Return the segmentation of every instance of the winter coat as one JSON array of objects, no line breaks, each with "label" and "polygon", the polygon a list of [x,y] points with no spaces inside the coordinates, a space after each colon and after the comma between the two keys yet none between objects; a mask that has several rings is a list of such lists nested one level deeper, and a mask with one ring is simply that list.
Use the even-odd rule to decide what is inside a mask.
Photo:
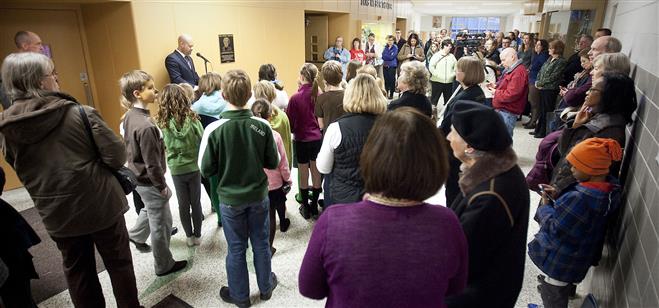
[{"label": "winter coat", "polygon": [[455,81],[456,69],[455,69],[457,62],[456,57],[451,53],[444,55],[440,52],[436,52],[438,53],[434,53],[429,63],[429,68],[431,75],[430,79],[432,82],[447,83],[452,83]]},{"label": "winter coat", "polygon": [[548,52],[543,52],[539,54],[535,53],[534,53],[531,61],[531,65],[529,69],[528,76],[530,85],[531,84],[535,84],[536,80],[537,80],[537,76],[542,67],[549,57],[549,56]]},{"label": "winter coat", "polygon": [[463,293],[446,299],[447,307],[513,307],[521,290],[525,270],[525,266],[529,204],[529,193],[524,184],[524,176],[517,163],[517,158],[513,150],[509,149],[498,153],[489,152],[484,156],[480,157],[477,162],[462,173],[460,180],[461,195],[449,206],[458,216],[468,241],[469,253],[469,274],[467,287]]},{"label": "winter coat", "polygon": [[415,108],[422,113],[430,117],[432,116],[432,106],[428,98],[425,94],[421,94],[413,93],[410,91],[404,91],[398,99],[392,101],[388,106],[388,111],[391,111],[401,107],[411,107]]},{"label": "winter coat", "polygon": [[397,57],[398,53],[398,48],[395,44],[390,47],[387,44],[384,49],[382,55],[383,65],[386,67],[397,67],[398,65],[398,61]]},{"label": "winter coat", "polygon": [[499,80],[493,97],[492,104],[494,109],[501,109],[511,113],[518,115],[523,113],[527,102],[528,92],[528,76],[525,67],[520,63],[522,62],[518,60],[514,65],[504,71],[504,73]]},{"label": "winter coat", "polygon": [[423,51],[423,47],[419,44],[414,49],[414,55],[417,57],[414,59],[409,58],[409,55],[412,54],[413,49],[409,44],[405,44],[402,48],[401,47],[397,56],[400,65],[410,61],[419,61],[423,62],[425,59],[425,55]]},{"label": "winter coat", "polygon": [[5,159],[14,169],[30,195],[50,236],[57,237],[71,237],[84,235],[96,232],[112,226],[128,209],[126,197],[118,181],[103,164],[116,169],[121,168],[126,161],[126,152],[123,142],[107,125],[95,109],[87,106],[83,107],[92,128],[93,138],[101,156],[99,158],[87,133],[78,108],[80,104],[72,97],[63,93],[49,93],[41,97],[35,97],[16,100],[11,107],[0,114],[0,132],[4,137]]},{"label": "winter coat", "polygon": [[532,168],[526,176],[526,180],[528,188],[533,191],[539,192],[540,190],[538,186],[540,184],[550,184],[551,176],[557,161],[556,155],[559,156],[558,149],[558,141],[562,133],[562,129],[558,131],[555,131],[547,135],[540,143],[535,158],[535,162]]},{"label": "winter coat", "polygon": [[538,74],[536,82],[536,87],[540,90],[558,90],[561,82],[563,78],[563,74],[566,63],[565,59],[561,57],[555,59],[550,57],[543,65]]},{"label": "winter coat", "polygon": [[163,138],[166,151],[166,159],[172,175],[179,175],[199,171],[197,162],[198,160],[199,147],[204,130],[200,121],[192,118],[186,118],[181,128],[177,126],[173,117],[169,122],[168,127],[161,128],[163,133]]}]

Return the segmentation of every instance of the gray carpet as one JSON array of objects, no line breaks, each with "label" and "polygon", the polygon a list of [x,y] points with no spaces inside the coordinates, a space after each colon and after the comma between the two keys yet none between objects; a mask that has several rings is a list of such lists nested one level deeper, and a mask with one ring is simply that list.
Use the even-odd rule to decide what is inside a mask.
[{"label": "gray carpet", "polygon": [[[41,243],[32,247],[29,251],[33,257],[33,262],[40,278],[32,281],[31,286],[33,298],[36,303],[39,303],[67,289],[68,289],[62,267],[62,256],[55,243],[50,237],[47,232],[38,213],[36,208],[31,208],[20,212],[23,217],[32,227],[41,239]],[[105,270],[104,266],[98,253],[96,253],[96,261],[97,273]]]}]

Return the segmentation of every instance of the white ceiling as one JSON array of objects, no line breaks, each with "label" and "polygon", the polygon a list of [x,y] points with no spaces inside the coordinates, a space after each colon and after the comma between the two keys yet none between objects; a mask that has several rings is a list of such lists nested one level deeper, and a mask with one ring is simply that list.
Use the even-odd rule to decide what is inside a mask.
[{"label": "white ceiling", "polygon": [[516,14],[520,13],[523,7],[524,0],[438,0],[434,1],[422,0],[411,0],[413,10],[418,13],[423,15],[438,16],[502,16]]}]

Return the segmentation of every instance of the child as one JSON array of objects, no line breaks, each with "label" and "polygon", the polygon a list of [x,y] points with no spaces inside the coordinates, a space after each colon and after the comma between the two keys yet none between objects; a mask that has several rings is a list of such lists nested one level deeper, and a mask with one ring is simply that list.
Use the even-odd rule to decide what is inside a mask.
[{"label": "child", "polygon": [[247,238],[251,240],[257,279],[261,301],[269,300],[277,283],[277,277],[271,270],[271,255],[269,243],[268,203],[268,179],[262,168],[275,169],[279,163],[277,148],[270,125],[267,121],[253,117],[251,111],[245,108],[251,93],[250,77],[242,70],[231,70],[225,74],[222,80],[222,95],[227,102],[227,110],[222,113],[222,119],[212,123],[204,130],[199,156],[201,174],[206,177],[219,176],[218,192],[220,199],[220,209],[224,232],[228,245],[226,267],[229,286],[220,288],[220,297],[226,302],[235,304],[241,307],[251,305],[249,297],[249,278],[246,261]]},{"label": "child", "polygon": [[[318,201],[321,190],[321,177],[316,167],[316,159],[322,143],[322,135],[316,118],[314,114],[314,103],[311,94],[311,87],[313,82],[318,74],[318,70],[315,65],[309,63],[305,63],[300,70],[299,83],[301,84],[299,90],[291,97],[287,111],[290,120],[291,130],[294,136],[295,152],[299,170],[300,182],[301,206],[299,209],[300,213],[304,219],[308,219],[312,217],[317,218],[318,214]],[[309,173],[311,174],[312,182],[312,198],[309,203]]]},{"label": "child", "polygon": [[148,105],[154,102],[158,92],[155,88],[153,78],[146,72],[139,70],[135,70],[124,74],[119,81],[122,95],[121,100],[122,105],[128,110],[123,121],[124,140],[126,144],[128,166],[137,176],[138,184],[136,188],[146,207],[141,209],[134,227],[129,232],[129,240],[135,244],[138,250],[145,251],[151,248],[145,243],[150,235],[153,249],[155,273],[160,277],[180,270],[186,267],[187,261],[175,261],[169,249],[172,227],[172,218],[168,201],[171,195],[164,176],[166,170],[164,148],[161,131],[154,124],[148,109]]},{"label": "child", "polygon": [[[286,209],[286,196],[287,192],[284,189],[285,183],[289,188],[292,183],[290,177],[290,172],[287,159],[287,155],[285,150],[283,141],[279,133],[273,130],[273,133],[279,154],[280,158],[280,162],[277,168],[273,170],[263,169],[268,177],[269,189],[268,196],[270,203],[269,220],[270,218],[270,244],[272,256],[277,250],[272,246],[276,230],[275,210],[277,212],[280,222],[280,231],[285,233],[290,225],[290,219],[285,217]],[[263,99],[257,99],[252,106],[251,110],[254,116],[270,121],[272,115],[272,111],[270,103]]]},{"label": "child", "polygon": [[569,294],[573,285],[582,281],[591,265],[595,263],[601,251],[607,221],[610,215],[619,205],[619,188],[614,178],[607,178],[612,161],[619,161],[623,155],[620,146],[614,139],[596,138],[589,138],[574,146],[565,159],[572,165],[572,173],[579,183],[567,188],[556,201],[551,201],[556,189],[548,185],[543,185],[543,205],[538,208],[535,219],[540,225],[540,229],[535,238],[528,246],[528,253],[531,259],[547,277],[539,276],[539,290],[545,307],[567,307]]},{"label": "child", "polygon": [[161,93],[157,122],[158,126],[162,129],[167,158],[167,163],[170,168],[177,196],[180,218],[187,238],[186,242],[189,247],[200,245],[201,232],[203,216],[200,199],[201,191],[201,178],[197,162],[199,146],[203,132],[203,128],[198,116],[190,108],[191,100],[182,86],[174,84],[167,84]]}]

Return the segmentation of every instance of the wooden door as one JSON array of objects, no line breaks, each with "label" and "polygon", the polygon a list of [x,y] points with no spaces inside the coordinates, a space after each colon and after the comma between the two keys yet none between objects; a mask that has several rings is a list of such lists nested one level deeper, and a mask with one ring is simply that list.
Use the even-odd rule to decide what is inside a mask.
[{"label": "wooden door", "polygon": [[[93,105],[92,96],[87,77],[88,72],[83,49],[82,31],[79,26],[78,10],[72,9],[37,9],[15,8],[0,8],[0,35],[0,55],[3,59],[7,55],[17,50],[14,41],[14,36],[17,31],[28,30],[36,33],[41,37],[43,44],[50,48],[52,58],[55,64],[61,91],[70,94],[83,104]],[[12,169],[2,158],[1,164],[7,176],[6,190],[22,186]]]},{"label": "wooden door", "polygon": [[324,62],[324,53],[328,45],[328,32],[329,24],[327,15],[305,15],[306,22],[305,29],[305,62],[314,63]]}]

